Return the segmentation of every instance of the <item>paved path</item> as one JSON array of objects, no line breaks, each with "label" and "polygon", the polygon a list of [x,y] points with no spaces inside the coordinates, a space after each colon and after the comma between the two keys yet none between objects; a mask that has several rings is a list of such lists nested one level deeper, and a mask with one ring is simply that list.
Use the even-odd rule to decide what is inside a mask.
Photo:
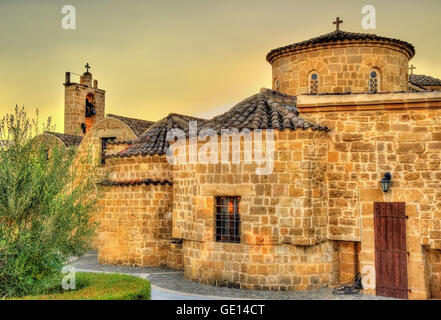
[{"label": "paved path", "polygon": [[74,259],[72,265],[79,271],[96,272],[119,273],[135,275],[149,280],[152,285],[152,300],[219,300],[230,299],[289,300],[366,300],[376,299],[381,300],[385,298],[362,294],[343,296],[334,295],[331,288],[325,288],[317,290],[305,291],[273,291],[245,290],[211,286],[192,282],[184,278],[183,272],[165,268],[125,267],[127,266],[105,266],[97,263],[97,252],[91,251],[78,259]]}]

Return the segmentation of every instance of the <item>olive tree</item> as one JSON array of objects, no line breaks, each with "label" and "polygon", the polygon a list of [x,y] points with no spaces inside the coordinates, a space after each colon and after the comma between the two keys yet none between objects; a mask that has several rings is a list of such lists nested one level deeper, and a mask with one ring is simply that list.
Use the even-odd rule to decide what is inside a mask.
[{"label": "olive tree", "polygon": [[[0,297],[19,296],[47,292],[59,286],[62,278],[61,270],[71,256],[80,255],[89,249],[93,240],[96,225],[91,220],[92,214],[98,210],[99,182],[97,172],[90,162],[89,156],[79,157],[74,149],[66,148],[62,143],[55,143],[42,138],[39,131],[38,114],[36,118],[30,118],[23,108],[16,107],[14,113],[3,117],[0,124]],[[42,130],[52,128],[49,119]]]}]

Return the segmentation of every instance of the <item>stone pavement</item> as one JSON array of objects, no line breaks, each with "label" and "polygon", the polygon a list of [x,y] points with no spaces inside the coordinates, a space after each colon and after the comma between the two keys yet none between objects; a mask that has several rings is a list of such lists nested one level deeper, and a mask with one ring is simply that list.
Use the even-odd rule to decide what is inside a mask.
[{"label": "stone pavement", "polygon": [[382,300],[386,298],[363,294],[339,296],[333,294],[331,288],[325,288],[317,290],[305,291],[271,291],[245,290],[222,287],[218,287],[192,282],[184,278],[183,272],[165,268],[128,267],[124,266],[107,266],[98,264],[97,259],[97,252],[91,251],[80,258],[74,258],[72,264],[77,271],[119,273],[135,275],[149,280],[152,285],[152,300],[211,300],[234,299],[284,300],[369,300],[373,299],[378,300]]}]

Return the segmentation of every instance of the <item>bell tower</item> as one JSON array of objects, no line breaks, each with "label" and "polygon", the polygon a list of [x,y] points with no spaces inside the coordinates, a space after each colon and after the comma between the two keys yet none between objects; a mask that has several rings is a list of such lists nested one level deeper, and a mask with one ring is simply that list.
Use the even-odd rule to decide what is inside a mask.
[{"label": "bell tower", "polygon": [[79,136],[85,135],[96,122],[104,118],[105,112],[105,90],[99,89],[97,80],[93,80],[92,75],[89,71],[90,65],[87,63],[85,67],[86,71],[80,77],[79,83],[71,82],[71,73],[66,71],[65,78],[65,102],[64,125],[64,133]]}]

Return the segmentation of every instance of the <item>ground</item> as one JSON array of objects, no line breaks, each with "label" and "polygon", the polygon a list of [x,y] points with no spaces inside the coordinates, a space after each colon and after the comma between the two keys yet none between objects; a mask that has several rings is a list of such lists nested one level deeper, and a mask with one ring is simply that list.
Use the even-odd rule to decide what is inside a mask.
[{"label": "ground", "polygon": [[330,299],[347,300],[370,300],[372,299],[381,300],[385,298],[364,294],[341,296],[334,295],[331,288],[324,288],[319,290],[307,291],[298,291],[280,292],[268,291],[244,290],[221,287],[216,287],[192,282],[184,278],[183,272],[165,268],[147,268],[116,266],[106,266],[98,264],[97,259],[97,252],[91,251],[78,259],[74,259],[73,265],[77,271],[119,273],[135,275],[148,279],[152,285],[152,300],[207,300],[238,299],[251,299],[268,300],[272,299],[281,300],[326,300]]}]

